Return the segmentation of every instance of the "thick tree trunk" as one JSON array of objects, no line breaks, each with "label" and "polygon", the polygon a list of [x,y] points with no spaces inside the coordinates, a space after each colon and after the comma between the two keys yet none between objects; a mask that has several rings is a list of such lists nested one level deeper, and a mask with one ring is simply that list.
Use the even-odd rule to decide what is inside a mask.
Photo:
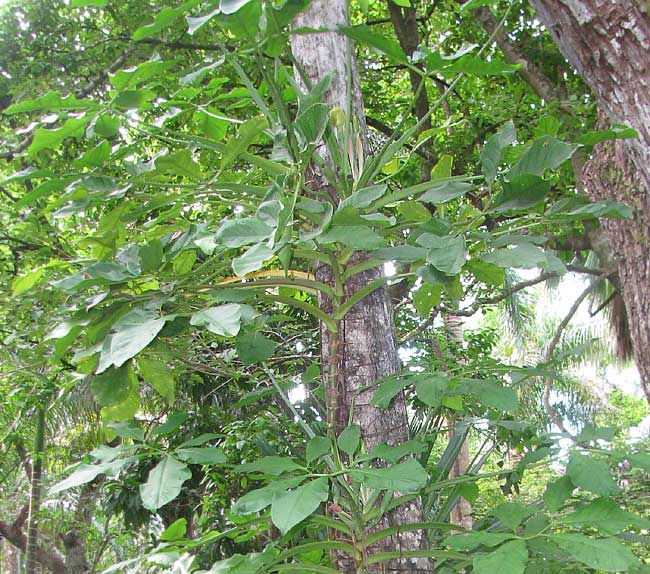
[{"label": "thick tree trunk", "polygon": [[617,262],[630,328],[635,359],[640,372],[646,396],[650,402],[650,355],[647,351],[650,345],[650,260],[647,255],[650,241],[650,16],[638,0],[530,0],[540,18],[564,55],[595,93],[600,107],[613,122],[626,123],[638,131],[638,139],[601,144],[595,152],[594,163],[586,165],[583,173],[586,192],[595,199],[611,199],[625,203],[634,209],[633,220],[605,220],[603,224]]},{"label": "thick tree trunk", "polygon": [[[330,388],[326,389],[329,399],[329,417],[338,432],[347,425],[349,419],[360,426],[365,446],[368,451],[380,443],[397,444],[409,439],[407,414],[404,395],[396,397],[389,410],[378,409],[369,404],[374,392],[373,384],[379,379],[397,372],[400,366],[397,350],[392,311],[386,289],[378,289],[355,305],[340,323],[338,335],[334,339],[325,326],[321,324],[321,336],[323,368],[325,374],[335,373],[334,377],[323,376]],[[353,50],[350,59],[352,69],[348,70],[348,54],[345,37],[335,33],[322,33],[314,35],[302,34],[292,36],[292,49],[297,61],[314,84],[327,75],[331,75],[332,83],[325,99],[328,104],[343,109],[347,108],[348,73],[350,73],[352,92],[352,112],[357,120],[362,141],[366,135],[366,124]],[[314,0],[308,9],[297,17],[294,23],[294,27],[331,28],[346,23],[345,0]],[[421,531],[399,534],[383,540],[367,549],[368,554],[399,550],[420,550],[423,546],[424,536]],[[421,505],[418,501],[400,507],[388,514],[380,528],[422,521]],[[415,573],[429,570],[429,560],[422,558],[396,560],[376,566],[376,570],[382,572],[407,569]],[[375,279],[382,276],[382,269],[376,268],[355,275],[345,282],[345,300]],[[345,572],[355,572],[355,561],[336,555],[336,567]],[[331,269],[323,265],[316,273],[320,281],[331,282]],[[321,189],[328,184],[316,175],[314,185]],[[350,263],[358,262],[366,256],[358,252]],[[332,302],[322,299],[321,306],[327,311]]]}]

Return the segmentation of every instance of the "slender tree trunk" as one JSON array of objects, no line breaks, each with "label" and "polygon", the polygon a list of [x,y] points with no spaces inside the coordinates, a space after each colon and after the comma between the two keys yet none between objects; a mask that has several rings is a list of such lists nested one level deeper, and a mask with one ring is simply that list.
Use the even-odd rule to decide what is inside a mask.
[{"label": "slender tree trunk", "polygon": [[[456,505],[452,508],[449,518],[450,523],[471,529],[473,524],[471,504],[464,498],[460,497]],[[447,340],[456,345],[462,345],[463,341],[463,319],[460,315],[446,314],[444,318],[445,329]],[[470,454],[468,437],[466,437],[454,462],[449,474],[450,479],[462,476],[467,473],[470,463]],[[448,432],[448,441],[451,442],[457,434],[455,428],[450,428]],[[449,419],[448,422],[450,426],[454,424],[453,419]]]},{"label": "slender tree trunk", "polygon": [[[373,385],[378,379],[397,372],[400,366],[396,343],[392,310],[386,289],[379,289],[356,304],[340,323],[337,336],[331,333],[321,323],[322,364],[328,387],[328,418],[339,432],[351,420],[360,426],[366,450],[370,450],[380,443],[396,444],[408,440],[409,436],[406,406],[403,394],[397,396],[388,410],[377,409],[370,404],[374,391]],[[297,61],[314,84],[331,74],[331,86],[325,97],[326,103],[347,110],[347,85],[350,78],[352,112],[357,121],[362,142],[366,136],[366,122],[355,63],[354,53],[350,47],[349,69],[345,37],[335,33],[321,33],[316,35],[302,34],[292,36],[292,49]],[[346,0],[314,0],[308,9],[297,17],[294,23],[294,27],[333,28],[346,22]],[[367,549],[367,554],[399,550],[418,550],[423,547],[424,537],[422,531],[398,534],[383,540]],[[380,528],[422,521],[421,503],[417,501],[398,508],[388,514]],[[376,268],[356,274],[344,283],[344,299],[348,298],[372,281],[382,276],[382,268]],[[421,558],[395,560],[378,566],[375,571],[394,571],[407,569],[413,572],[423,572],[429,570],[429,560]],[[355,572],[354,561],[337,555],[335,559],[336,567],[345,572]],[[323,264],[317,271],[318,280],[332,282],[332,270]],[[315,189],[327,188],[327,183],[315,173],[312,185]],[[331,309],[331,302],[324,298],[319,302],[325,310]],[[358,252],[350,263],[358,262],[367,256]]]},{"label": "slender tree trunk", "polygon": [[533,7],[566,58],[595,93],[600,107],[612,122],[626,123],[638,131],[639,139],[608,142],[597,146],[594,163],[588,162],[583,171],[586,192],[595,199],[611,199],[625,203],[634,209],[632,221],[607,219],[603,223],[616,259],[628,317],[635,359],[640,372],[645,393],[650,402],[650,354],[646,351],[650,346],[650,261],[648,254],[650,243],[650,16],[639,0],[530,0]]},{"label": "slender tree trunk", "polygon": [[25,574],[36,574],[38,545],[38,516],[40,508],[41,496],[41,484],[44,452],[45,436],[45,409],[39,408],[37,412],[32,469],[27,534],[27,539],[25,563]]}]

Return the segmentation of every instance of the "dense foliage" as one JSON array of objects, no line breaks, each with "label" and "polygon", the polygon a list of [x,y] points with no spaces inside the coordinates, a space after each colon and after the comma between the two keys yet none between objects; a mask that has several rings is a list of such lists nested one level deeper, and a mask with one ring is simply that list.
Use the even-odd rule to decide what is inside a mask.
[{"label": "dense foliage", "polygon": [[[358,1],[351,6],[351,24],[337,29],[358,65],[370,133],[346,110],[323,103],[332,78],[311,84],[290,51],[290,23],[308,1],[230,0],[176,3],[33,0],[4,6],[0,26],[2,133],[0,266],[3,282],[1,359],[3,462],[2,538],[24,525],[30,465],[45,458],[44,495],[39,518],[41,545],[71,573],[70,548],[81,550],[87,571],[252,573],[294,571],[334,574],[331,554],[348,553],[359,572],[374,571],[404,552],[373,552],[373,544],[400,531],[425,530],[428,546],[411,554],[431,559],[437,572],[527,574],[565,571],[647,571],[649,453],[632,431],[649,413],[645,403],[617,390],[603,399],[585,384],[579,366],[588,363],[601,371],[618,360],[592,335],[567,328],[580,304],[591,297],[593,309],[612,298],[612,271],[597,253],[576,244],[605,217],[630,218],[630,207],[610,201],[590,202],[576,185],[572,164],[603,140],[636,137],[626,126],[596,129],[594,101],[556,51],[525,2],[422,2],[417,7],[420,42],[414,54],[404,54],[384,2]],[[401,392],[408,398],[411,440],[402,444],[380,444],[368,453],[358,424],[336,431],[326,386],[337,376],[321,364],[320,323],[335,353],[341,322],[358,301],[385,286],[392,296],[404,370],[376,383],[371,403],[386,410]],[[472,14],[486,6],[513,43],[561,87],[563,102],[543,101],[510,64]],[[568,275],[579,288],[567,316],[535,317],[535,285],[555,286]],[[378,528],[385,513],[416,498],[422,502],[425,522]],[[350,276],[385,264],[389,272],[348,299],[343,288]],[[461,496],[473,505],[471,533],[449,519]],[[456,339],[442,318],[482,317]],[[416,114],[412,72],[431,103],[425,115]],[[31,448],[40,412],[46,421],[44,453]],[[472,457],[463,475],[451,471],[466,440]],[[315,172],[327,182],[326,192],[311,186]],[[316,270],[331,267],[331,280],[323,281]]]}]

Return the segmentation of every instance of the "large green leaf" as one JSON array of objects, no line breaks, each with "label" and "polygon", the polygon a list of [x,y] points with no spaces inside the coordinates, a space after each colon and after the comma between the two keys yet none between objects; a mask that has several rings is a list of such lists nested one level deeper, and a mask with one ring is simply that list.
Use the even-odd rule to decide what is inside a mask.
[{"label": "large green leaf", "polygon": [[177,21],[183,14],[199,4],[201,0],[190,0],[177,8],[166,7],[161,10],[155,16],[152,23],[144,25],[137,29],[131,38],[135,41],[139,41],[143,39],[157,34]]},{"label": "large green leaf", "polygon": [[262,221],[256,218],[241,218],[243,219],[228,220],[218,230],[216,236],[216,240],[228,247],[239,247],[267,240],[274,234],[274,230]]},{"label": "large green leaf", "polygon": [[221,165],[222,169],[227,168],[232,162],[236,160],[239,155],[247,150],[250,145],[255,142],[268,126],[268,121],[262,116],[247,119],[239,128],[236,136],[228,141],[227,147],[222,159]]},{"label": "large green leaf", "polygon": [[555,481],[548,483],[544,495],[544,501],[547,507],[550,511],[555,512],[559,510],[567,499],[569,498],[575,489],[575,486],[568,476],[563,476]]},{"label": "large green leaf", "polygon": [[191,478],[191,473],[187,466],[175,458],[167,455],[163,457],[159,463],[150,471],[146,482],[140,486],[140,493],[143,505],[148,510],[155,511],[174,499],[180,494],[183,483],[187,480]]},{"label": "large green leaf", "polygon": [[427,262],[431,264],[434,268],[448,276],[457,275],[461,270],[466,260],[466,250],[464,237],[457,235],[438,236],[430,233],[424,233],[417,238],[417,243],[427,248]]},{"label": "large green leaf", "polygon": [[155,161],[155,166],[158,171],[169,174],[173,176],[181,176],[193,180],[198,180],[203,178],[201,167],[194,159],[189,149],[182,149],[166,155],[158,157]]},{"label": "large green leaf", "polygon": [[426,259],[427,250],[421,247],[405,245],[396,246],[374,250],[369,254],[373,257],[384,260],[392,260],[406,262],[412,262]]},{"label": "large green leaf", "polygon": [[550,190],[550,182],[543,179],[536,175],[524,173],[513,177],[510,180],[503,183],[503,191],[496,197],[494,205],[495,211],[501,212],[527,210],[536,206],[541,203],[548,194]]},{"label": "large green leaf", "polygon": [[260,511],[271,505],[275,496],[285,492],[298,486],[304,480],[304,476],[272,481],[269,485],[259,489],[253,490],[243,496],[232,506],[231,511],[237,515],[245,515]]},{"label": "large green leaf", "polygon": [[632,568],[638,565],[638,560],[630,550],[612,538],[591,538],[579,533],[565,533],[551,536],[553,541],[578,561],[596,570],[628,572]]},{"label": "large green leaf", "polygon": [[175,450],[175,455],[182,460],[188,463],[193,464],[209,465],[218,464],[224,464],[227,460],[225,453],[221,449],[214,447],[203,447],[199,448],[179,448]]},{"label": "large green leaf", "polygon": [[601,496],[614,495],[619,493],[620,489],[615,480],[613,479],[609,465],[603,460],[573,452],[570,456],[566,471],[568,476],[576,486],[594,493]]},{"label": "large green leaf", "polygon": [[574,512],[570,514],[563,515],[560,521],[564,524],[581,527],[582,526],[593,527],[603,532],[610,534],[616,534],[624,530],[629,527],[633,527],[639,529],[650,529],[650,520],[646,519],[624,510],[615,502],[608,498],[599,498],[586,505],[579,508]]},{"label": "large green leaf", "polygon": [[396,464],[383,468],[375,468],[371,467],[363,468],[355,468],[350,470],[350,476],[356,481],[363,484],[368,487],[376,489],[386,489],[395,490],[406,493],[415,492],[424,486],[428,479],[427,473],[415,459],[409,459],[402,463]]},{"label": "large green leaf", "polygon": [[109,406],[117,404],[123,401],[127,398],[131,385],[131,381],[134,376],[129,365],[127,364],[117,368],[111,368],[99,375],[92,376],[90,387],[94,398],[100,406]]},{"label": "large green leaf", "polygon": [[523,153],[520,159],[513,167],[508,174],[508,179],[512,180],[515,177],[521,174],[531,174],[542,177],[548,169],[553,170],[557,169],[562,163],[570,158],[579,146],[572,144],[568,144],[550,136],[544,136],[535,140],[531,146]]},{"label": "large green leaf", "polygon": [[487,182],[491,183],[495,180],[498,168],[502,160],[505,149],[516,141],[516,132],[512,121],[507,121],[498,132],[489,138],[480,154],[480,159],[482,167],[482,172],[485,176]]},{"label": "large green leaf", "polygon": [[407,62],[406,56],[398,42],[387,37],[386,35],[373,32],[366,24],[354,26],[340,26],[339,30],[360,44],[365,45],[386,56],[392,61],[403,64]]},{"label": "large green leaf", "polygon": [[142,374],[144,381],[150,385],[157,392],[168,401],[169,404],[173,404],[175,399],[175,381],[172,373],[164,362],[156,359],[138,358],[138,365]]},{"label": "large green leaf", "polygon": [[150,344],[156,337],[167,320],[151,310],[136,308],[117,320],[111,328],[112,333],[106,337],[102,346],[99,364],[96,373],[101,373],[113,364],[117,367],[122,365],[128,360],[135,356]]},{"label": "large green leaf", "polygon": [[317,238],[320,243],[327,244],[338,242],[348,247],[361,250],[371,250],[383,247],[385,243],[384,239],[369,227],[357,225],[333,225],[328,231],[322,234]]},{"label": "large green leaf", "polygon": [[257,331],[253,331],[240,334],[237,338],[235,344],[238,355],[243,364],[247,366],[253,364],[262,362],[269,358],[274,354],[277,344],[272,340],[266,337]]},{"label": "large green leaf", "polygon": [[443,375],[438,376],[422,377],[415,384],[415,388],[418,398],[428,406],[435,408],[440,406],[450,383],[448,376]]},{"label": "large green leaf", "polygon": [[503,268],[511,268],[530,269],[544,266],[547,262],[547,256],[545,252],[537,246],[528,243],[524,243],[510,248],[498,249],[481,257],[482,261],[496,265]]},{"label": "large green leaf", "polygon": [[329,488],[328,479],[324,477],[320,477],[295,488],[295,489],[276,495],[272,503],[271,512],[271,518],[273,522],[283,534],[312,514],[319,506],[323,502],[327,501],[329,494]]},{"label": "large green leaf", "polygon": [[421,202],[437,204],[443,204],[455,199],[462,197],[476,186],[467,182],[452,180],[447,181],[433,181],[427,185],[427,190],[418,198]]},{"label": "large green leaf", "polygon": [[337,446],[351,457],[352,457],[360,445],[361,435],[361,428],[357,425],[349,425],[341,432],[337,440]]},{"label": "large green leaf", "polygon": [[36,129],[31,143],[27,150],[30,155],[34,155],[40,151],[45,149],[54,150],[67,138],[73,138],[78,139],[84,137],[86,126],[90,120],[90,116],[85,116],[80,118],[70,118],[60,128],[51,130],[39,128]]},{"label": "large green leaf", "polygon": [[265,262],[273,256],[273,251],[264,243],[259,243],[249,248],[243,255],[242,255],[234,259],[232,263],[233,272],[240,277],[258,270],[263,266]]},{"label": "large green leaf", "polygon": [[64,110],[81,110],[96,107],[97,103],[90,100],[78,100],[74,93],[62,98],[59,93],[51,91],[39,97],[14,104],[4,109],[1,113],[9,115],[21,113],[42,112],[52,112]]},{"label": "large green leaf", "polygon": [[504,544],[489,554],[476,556],[473,562],[473,574],[494,574],[498,572],[500,574],[521,574],[525,571],[528,560],[528,552],[525,540],[512,540]]},{"label": "large green leaf", "polygon": [[287,457],[275,456],[265,456],[253,462],[239,465],[235,467],[235,471],[247,473],[257,472],[277,476],[284,473],[302,469],[302,467],[291,459]]},{"label": "large green leaf", "polygon": [[309,441],[306,446],[305,457],[307,462],[309,463],[323,456],[329,452],[331,447],[331,443],[329,438],[322,436],[316,436]]},{"label": "large green leaf", "polygon": [[507,502],[499,505],[490,513],[498,518],[505,526],[513,530],[514,530],[527,518],[535,514],[538,510],[537,508],[530,506],[525,506],[519,503],[513,502]]},{"label": "large green leaf", "polygon": [[409,386],[412,382],[407,379],[389,379],[379,384],[371,400],[371,405],[379,408],[386,409],[388,408],[394,397],[401,393],[405,387]]},{"label": "large green leaf", "polygon": [[240,328],[241,318],[241,305],[235,303],[231,303],[202,310],[194,313],[191,317],[190,324],[196,326],[203,326],[213,333],[224,336],[234,336],[238,334]]}]

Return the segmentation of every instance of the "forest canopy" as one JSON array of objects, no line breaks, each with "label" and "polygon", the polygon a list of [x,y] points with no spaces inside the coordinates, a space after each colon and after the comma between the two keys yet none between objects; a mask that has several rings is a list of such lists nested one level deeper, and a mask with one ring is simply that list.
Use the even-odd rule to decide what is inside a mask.
[{"label": "forest canopy", "polygon": [[0,333],[1,445],[0,573],[315,574],[415,573],[530,574],[626,572],[642,574],[650,570],[650,316],[650,197],[650,16],[643,2],[584,0],[205,0],[150,2],[94,0],[17,0],[0,5]]}]

